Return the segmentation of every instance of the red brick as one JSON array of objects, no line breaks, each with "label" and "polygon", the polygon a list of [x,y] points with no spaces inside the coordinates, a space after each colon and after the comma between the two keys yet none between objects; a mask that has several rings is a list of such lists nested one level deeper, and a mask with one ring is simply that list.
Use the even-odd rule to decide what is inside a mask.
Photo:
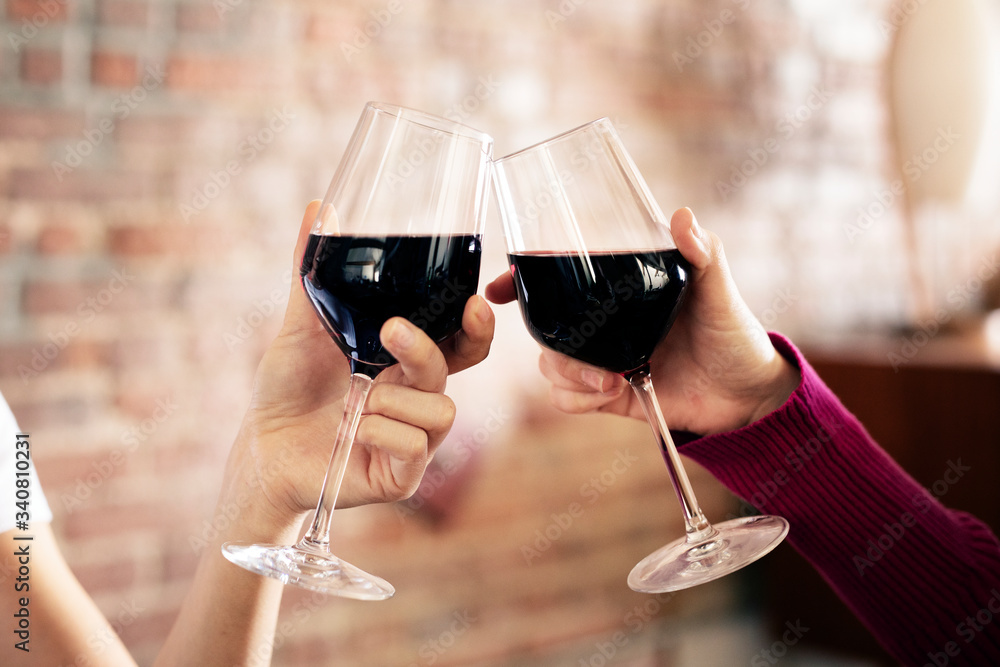
[{"label": "red brick", "polygon": [[[96,471],[95,465],[99,467],[102,461],[111,462],[112,450],[104,452],[94,452],[84,455],[50,454],[43,448],[33,452],[42,483],[47,493],[50,505],[69,512],[76,511],[92,498],[98,486],[93,479],[90,487],[86,487],[86,477]],[[120,466],[113,465],[109,471],[105,466],[105,474],[101,475],[101,480],[106,480],[123,469],[126,462],[122,461]],[[64,493],[67,499],[63,500]]]},{"label": "red brick", "polygon": [[67,173],[56,174],[51,167],[40,169],[17,169],[11,172],[8,187],[9,196],[13,199],[47,201],[51,200],[62,201],[71,200],[87,202],[105,202],[125,200],[145,200],[151,197],[155,189],[156,181],[152,174],[144,173],[135,170],[99,172],[88,169],[84,165]]},{"label": "red brick", "polygon": [[136,55],[105,52],[98,51],[92,54],[91,63],[91,77],[94,84],[110,87],[125,88],[130,88],[136,85],[140,81],[138,62]]},{"label": "red brick", "polygon": [[98,341],[84,340],[84,327],[81,323],[81,334],[72,343],[64,349],[61,358],[64,366],[76,369],[88,368],[99,369],[105,369],[111,357],[111,348],[109,344]]},{"label": "red brick", "polygon": [[62,341],[61,334],[69,335],[65,327],[72,320],[67,316],[67,322],[48,331],[41,340],[13,345],[6,345],[0,348],[0,377],[9,377],[19,382],[30,381],[43,373],[70,368],[77,370],[84,369],[105,369],[111,357],[109,346],[104,343],[84,339],[85,330],[81,325],[79,331],[68,345],[52,357],[53,340]]},{"label": "red brick", "polygon": [[21,76],[23,82],[31,84],[50,84],[60,81],[63,73],[62,62],[62,54],[58,51],[43,49],[26,49],[23,53],[21,63]]},{"label": "red brick", "polygon": [[40,232],[37,242],[37,251],[42,254],[49,255],[66,255],[80,253],[84,248],[80,232],[77,228],[66,225],[50,225]]},{"label": "red brick", "polygon": [[[178,340],[179,335],[172,337],[130,338],[117,341],[114,346],[112,361],[116,367],[125,370],[141,366],[150,371],[175,368],[178,360],[182,356],[178,350],[184,343],[183,339]],[[157,303],[136,303],[135,308],[155,312],[157,307],[164,307],[164,301],[171,296],[169,292],[160,290],[157,296],[150,296],[149,301],[156,299]],[[158,397],[177,396],[177,392],[173,392],[167,387],[160,385]],[[151,412],[136,413],[136,419],[147,418]],[[141,296],[138,301],[146,301]]]},{"label": "red brick", "polygon": [[150,5],[146,2],[127,0],[102,0],[98,6],[98,13],[101,23],[105,25],[122,26],[144,26],[148,24],[150,15]]},{"label": "red brick", "polygon": [[[123,387],[116,400],[117,407],[127,414],[129,419],[137,422],[154,416],[159,416],[162,405],[170,413],[166,415],[166,419],[174,414],[178,406],[176,399],[178,392],[158,384],[155,389],[149,388],[139,389],[133,386]],[[154,345],[161,341],[162,337],[146,340],[145,343]]]},{"label": "red brick", "polygon": [[8,343],[0,344],[0,378],[6,378],[10,377],[15,379],[10,380],[12,386],[17,386],[18,372],[19,366],[29,364],[32,356],[32,345],[27,343]]},{"label": "red brick", "polygon": [[25,286],[23,297],[23,311],[27,314],[39,315],[65,313],[75,317],[77,307],[96,292],[95,285],[81,282],[64,281],[66,282],[37,282]]},{"label": "red brick", "polygon": [[213,3],[197,3],[195,4],[178,4],[177,9],[177,29],[182,32],[194,32],[209,33],[220,32],[225,28],[225,23]]},{"label": "red brick", "polygon": [[274,87],[286,83],[290,83],[288,74],[280,70],[274,61],[243,57],[208,55],[177,55],[168,60],[166,81],[173,88],[182,90],[203,91],[233,91],[242,89],[255,90]]},{"label": "red brick", "polygon": [[73,514],[71,519],[64,522],[62,531],[67,539],[107,536],[143,530],[155,530],[170,524],[172,514],[167,507],[153,504],[153,497],[137,498],[134,504],[123,506],[100,505],[95,502],[87,503]]},{"label": "red brick", "polygon": [[19,21],[24,18],[30,20],[37,26],[43,26],[47,22],[62,22],[67,18],[67,0],[7,0],[6,7],[7,18],[12,21]]},{"label": "red brick", "polygon": [[74,112],[35,108],[0,107],[0,139],[10,138],[19,139],[49,139],[54,137],[81,136],[86,126],[83,112]]},{"label": "red brick", "polygon": [[136,582],[137,566],[133,560],[109,560],[109,562],[87,565],[74,565],[73,570],[78,579],[83,586],[91,595],[107,591],[125,591]]},{"label": "red brick", "polygon": [[338,53],[341,53],[340,42],[352,43],[355,28],[360,27],[355,13],[346,11],[336,12],[325,11],[321,13],[313,13],[306,19],[306,39],[317,44],[327,44]]},{"label": "red brick", "polygon": [[115,125],[115,139],[124,144],[163,144],[177,146],[189,141],[203,120],[199,118],[178,117],[171,115],[144,115],[136,113],[122,119]]},{"label": "red brick", "polygon": [[160,225],[144,226],[119,226],[109,230],[109,250],[113,255],[126,257],[180,253],[197,247],[198,229],[193,226]]},{"label": "red brick", "polygon": [[208,90],[219,87],[224,88],[230,87],[240,67],[238,62],[227,62],[219,58],[214,58],[206,56],[175,56],[168,61],[167,82],[171,87],[181,89]]},{"label": "red brick", "polygon": [[[71,335],[76,335],[75,331],[84,324],[78,313],[85,311],[88,315],[87,320],[92,321],[97,307],[102,307],[106,310],[113,302],[111,298],[100,294],[101,288],[98,284],[66,281],[67,282],[35,282],[24,287],[23,309],[26,314],[37,315],[49,315],[64,314],[71,319],[81,319],[74,329],[67,332]],[[88,300],[94,300],[95,306],[88,308]],[[108,301],[107,306],[99,301]]]},{"label": "red brick", "polygon": [[65,314],[69,323],[75,323],[82,330],[94,320],[110,313],[148,312],[160,308],[171,307],[175,299],[175,288],[172,282],[158,282],[142,281],[139,273],[133,269],[120,267],[109,271],[105,277],[84,282],[77,281],[51,282],[41,281],[29,283],[24,289],[23,308],[26,313],[44,315]]},{"label": "red brick", "polygon": [[[49,427],[80,427],[91,422],[98,413],[98,406],[92,401],[77,397],[70,397],[43,402],[15,403],[11,400],[11,406],[17,416],[19,426],[29,432],[42,426]],[[49,372],[48,368],[41,373]]]},{"label": "red brick", "polygon": [[[204,443],[199,442],[171,448],[161,448],[156,451],[154,466],[158,475],[165,476],[180,473],[188,474],[210,469],[206,464],[212,461],[206,455],[206,448]],[[215,491],[204,488],[188,491],[192,501],[197,494],[201,494],[208,503],[212,502],[216,497]],[[190,411],[193,406],[189,404],[186,406]],[[225,461],[218,461],[220,465]],[[210,480],[216,476],[209,476]]]}]

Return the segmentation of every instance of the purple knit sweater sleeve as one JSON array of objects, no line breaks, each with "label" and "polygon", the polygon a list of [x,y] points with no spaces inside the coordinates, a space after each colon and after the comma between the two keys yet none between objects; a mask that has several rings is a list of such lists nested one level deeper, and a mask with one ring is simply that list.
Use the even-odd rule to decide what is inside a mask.
[{"label": "purple knit sweater sleeve", "polygon": [[[924,489],[876,444],[855,417],[843,406],[789,341],[772,333],[774,346],[801,370],[802,382],[784,406],[743,429],[692,440],[679,450],[705,467],[733,492],[763,512],[784,516],[791,524],[788,540],[823,576],[829,584],[897,660],[908,666],[1000,665],[1000,543],[988,527],[974,517],[942,506],[932,491]],[[959,457],[951,459],[944,483],[956,483],[966,470]]]}]

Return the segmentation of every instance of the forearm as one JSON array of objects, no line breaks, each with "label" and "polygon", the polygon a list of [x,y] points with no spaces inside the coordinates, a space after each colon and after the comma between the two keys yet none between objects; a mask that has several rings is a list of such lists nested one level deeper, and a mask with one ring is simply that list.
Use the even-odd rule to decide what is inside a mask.
[{"label": "forearm", "polygon": [[[746,428],[689,442],[680,451],[705,466],[735,493],[763,512],[781,515],[790,520],[789,542],[809,560],[893,655],[905,664],[924,665],[931,655],[944,654],[951,664],[988,664],[1000,655],[1000,567],[1000,545],[987,527],[970,516],[947,509],[897,465],[874,441],[785,340],[775,337],[775,345],[802,369],[802,383],[782,407]],[[993,603],[996,621],[988,624],[974,621],[978,612]]]},{"label": "forearm", "polygon": [[[0,664],[11,667],[41,665],[99,665],[103,667],[135,667],[135,663],[113,628],[80,584],[64,559],[49,523],[33,522],[27,534],[33,538],[29,541],[20,540],[26,533],[11,531],[0,534],[0,574],[8,577],[0,588],[0,611],[6,619],[15,619],[18,623],[9,625],[24,634],[11,633],[0,649]],[[17,554],[26,552],[27,564]],[[27,626],[21,631],[21,617]],[[13,573],[18,573],[19,580],[13,580]],[[17,615],[23,611],[27,617]]]},{"label": "forearm", "polygon": [[269,666],[283,586],[279,581],[251,573],[227,561],[222,555],[221,546],[227,541],[289,544],[296,538],[296,525],[290,521],[279,525],[267,512],[261,511],[260,498],[254,496],[260,487],[247,480],[238,469],[229,473],[213,517],[213,526],[223,526],[216,538],[200,544],[201,557],[194,579],[171,632],[157,658],[156,666],[215,665]]},{"label": "forearm", "polygon": [[176,622],[156,661],[155,665],[269,665],[281,591],[281,582],[252,574],[225,561],[220,551],[221,543],[212,543],[203,558]]}]

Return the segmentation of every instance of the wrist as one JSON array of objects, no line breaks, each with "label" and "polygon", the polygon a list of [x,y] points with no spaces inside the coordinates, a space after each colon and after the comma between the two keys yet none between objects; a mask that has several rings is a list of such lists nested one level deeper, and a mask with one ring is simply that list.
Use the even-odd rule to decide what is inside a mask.
[{"label": "wrist", "polygon": [[284,459],[273,459],[269,461],[265,457],[256,455],[253,444],[242,431],[233,446],[227,465],[221,492],[213,516],[219,534],[226,540],[277,543],[295,539],[305,512],[295,513],[273,500],[271,489],[286,475]]},{"label": "wrist", "polygon": [[798,368],[791,363],[775,350],[772,357],[767,364],[763,381],[760,385],[759,397],[749,416],[746,425],[752,424],[778,409],[785,404],[801,382],[801,374]]},{"label": "wrist", "polygon": [[290,543],[296,539],[303,515],[281,514],[272,507],[262,492],[260,486],[248,485],[221,495],[212,517],[212,526],[218,531],[220,543],[228,541],[263,543]]}]

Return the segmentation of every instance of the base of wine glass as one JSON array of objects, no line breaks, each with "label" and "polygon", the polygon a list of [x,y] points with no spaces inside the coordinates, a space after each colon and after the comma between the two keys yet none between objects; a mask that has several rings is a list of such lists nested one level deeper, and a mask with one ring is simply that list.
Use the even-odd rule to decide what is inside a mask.
[{"label": "base of wine glass", "polygon": [[284,583],[327,594],[362,600],[382,600],[393,597],[395,588],[385,580],[364,571],[331,554],[311,549],[300,544],[295,546],[225,543],[222,547],[223,556],[231,562],[252,572],[279,580]]},{"label": "base of wine glass", "polygon": [[765,515],[739,518],[714,525],[711,533],[701,540],[682,538],[670,543],[649,555],[635,566],[628,577],[629,588],[642,593],[660,593],[685,589],[723,577],[757,560],[772,551],[786,536],[789,526],[785,518]]}]

